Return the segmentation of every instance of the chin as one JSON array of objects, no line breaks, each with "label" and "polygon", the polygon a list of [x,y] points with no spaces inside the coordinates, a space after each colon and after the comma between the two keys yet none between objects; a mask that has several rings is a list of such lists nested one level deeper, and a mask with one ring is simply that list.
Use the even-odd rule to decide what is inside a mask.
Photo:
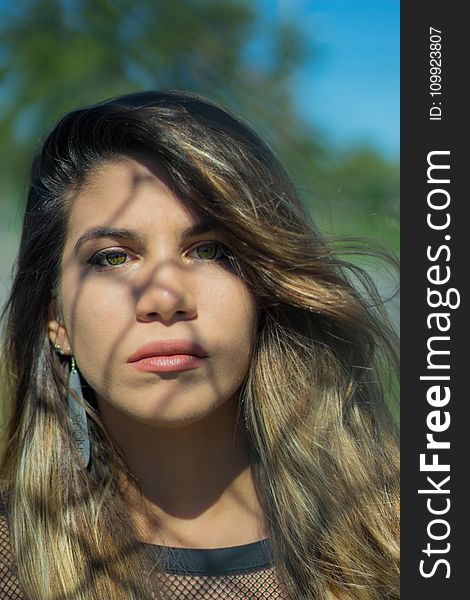
[{"label": "chin", "polygon": [[193,403],[190,407],[184,406],[176,406],[176,402],[172,402],[170,406],[161,407],[156,407],[151,411],[133,412],[128,414],[135,422],[158,428],[176,428],[188,426],[201,421],[209,417],[215,412],[219,405],[214,405],[195,407]]},{"label": "chin", "polygon": [[225,406],[231,414],[234,406],[232,400],[237,402],[237,394],[228,394],[230,400],[216,397],[211,393],[196,393],[200,390],[192,390],[188,388],[177,393],[149,393],[122,393],[119,399],[102,398],[98,400],[99,409],[105,424],[109,424],[117,434],[134,431],[134,435],[138,435],[138,425],[157,428],[181,428],[197,423],[201,423],[207,419],[218,421],[221,417],[223,421],[226,411],[220,409]]}]

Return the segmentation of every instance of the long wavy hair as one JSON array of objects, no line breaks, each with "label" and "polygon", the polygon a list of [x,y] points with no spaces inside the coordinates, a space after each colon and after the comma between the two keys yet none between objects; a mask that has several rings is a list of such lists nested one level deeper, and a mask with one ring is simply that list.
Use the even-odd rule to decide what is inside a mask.
[{"label": "long wavy hair", "polygon": [[318,232],[289,179],[271,150],[245,123],[222,108],[198,96],[181,92],[144,92],[119,97],[65,114],[47,137],[34,160],[16,273],[4,317],[4,359],[8,420],[1,468],[8,498],[14,554],[21,584],[29,599],[70,598],[88,600],[159,597],[154,556],[133,531],[119,482],[127,471],[124,459],[106,434],[90,390],[87,408],[91,429],[92,461],[89,469],[76,469],[77,451],[66,412],[68,366],[52,348],[47,335],[48,314],[60,282],[60,262],[66,231],[70,196],[103,161],[143,154],[157,161],[181,198],[223,232],[239,276],[245,281],[261,310],[252,363],[240,394],[240,405],[259,496],[268,523],[278,578],[292,600],[331,599],[378,600],[398,598],[398,436],[387,402],[396,363],[396,340],[372,280],[364,271],[340,259],[337,250]]}]

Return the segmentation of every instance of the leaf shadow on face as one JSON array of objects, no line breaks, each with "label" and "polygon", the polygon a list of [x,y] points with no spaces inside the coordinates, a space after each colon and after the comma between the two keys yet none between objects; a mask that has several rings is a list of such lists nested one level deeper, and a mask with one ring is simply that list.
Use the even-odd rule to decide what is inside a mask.
[{"label": "leaf shadow on face", "polygon": [[[198,314],[188,314],[183,307],[178,309],[179,288],[172,287],[168,277],[161,281],[162,271],[179,268],[172,260],[162,261],[143,278],[127,279],[128,295],[135,305],[146,294],[151,294],[155,287],[163,286],[166,293],[176,299],[174,314],[169,318],[162,318],[158,311],[158,305],[152,314],[147,315],[145,323],[139,323],[141,331],[145,326],[150,333],[145,340],[171,339],[177,337],[199,343],[201,331],[198,325]],[[212,412],[200,421],[179,427],[161,427],[150,424],[137,423],[135,428],[136,436],[134,442],[137,447],[142,442],[137,433],[145,431],[146,440],[151,435],[162,438],[159,447],[175,448],[184,438],[183,429],[189,427],[209,431],[206,420],[224,424],[228,445],[245,444],[239,396],[243,387],[242,383],[238,389],[236,398],[224,398]],[[163,507],[166,512],[177,518],[191,520],[207,511],[220,497],[246,465],[240,462],[239,468],[225,469],[211,485],[200,490],[194,489],[194,493],[177,507],[172,506],[170,499]],[[135,311],[126,319],[122,318],[114,330],[112,343],[106,346],[112,349],[107,356],[100,357],[104,388],[111,388],[116,371],[116,362],[122,358],[124,349],[128,349],[128,335],[136,326],[138,317]],[[125,464],[128,460],[120,447],[120,437],[123,431],[115,431],[101,418],[99,406],[103,399],[98,400],[95,393],[82,374],[83,387],[87,401],[92,433],[96,430],[96,424],[102,425],[112,445]],[[79,308],[84,287],[92,273],[89,269],[81,269],[78,285],[66,311],[68,321],[67,328],[72,344],[80,334],[80,312]],[[139,186],[144,185],[152,175],[134,175],[131,188],[123,197],[112,216],[102,226],[115,227],[134,199]],[[220,399],[224,392],[218,385],[219,378],[210,360],[206,366],[207,381],[213,397]],[[173,402],[171,390],[165,398],[159,400],[159,410],[164,412]],[[102,458],[94,453],[92,439],[92,467],[90,475],[107,470],[95,468]],[[150,456],[144,472],[154,467],[158,472],[158,455]],[[176,373],[154,375],[163,380],[172,381],[180,376]],[[149,502],[158,500],[153,498],[151,490],[139,490]],[[62,272],[71,267],[73,258],[62,261]],[[80,189],[71,196],[71,203],[80,202]],[[167,182],[158,167],[152,170],[152,174]],[[86,536],[79,540],[86,555],[88,553]],[[191,202],[182,201],[183,206],[191,212]],[[216,442],[220,439],[221,431],[213,431]],[[137,551],[131,544],[123,553]],[[225,410],[222,420],[214,414]],[[132,485],[139,487],[138,480],[131,478]],[[133,432],[126,432],[127,444]],[[151,521],[158,529],[158,518]],[[106,570],[108,560],[113,562],[113,557],[106,557]],[[230,267],[220,266],[231,270],[233,277],[237,276]],[[253,330],[252,351],[256,335]],[[132,476],[132,465],[126,464]],[[96,560],[93,568],[100,568]],[[242,505],[245,499],[238,497]],[[101,298],[96,298],[97,306]],[[186,447],[190,453],[192,448]]]}]

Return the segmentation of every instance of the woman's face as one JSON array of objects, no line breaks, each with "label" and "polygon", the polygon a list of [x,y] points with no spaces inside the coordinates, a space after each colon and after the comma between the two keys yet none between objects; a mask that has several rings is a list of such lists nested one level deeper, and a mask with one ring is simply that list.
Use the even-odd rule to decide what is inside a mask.
[{"label": "woman's face", "polygon": [[159,176],[149,161],[124,159],[105,163],[92,174],[72,200],[63,257],[59,299],[61,323],[52,319],[49,326],[51,340],[74,356],[80,372],[95,392],[101,412],[116,413],[146,423],[161,426],[176,426],[199,420],[226,401],[236,397],[249,367],[254,340],[257,314],[253,300],[246,286],[231,270],[224,258],[223,234],[208,228],[206,224],[190,213]]}]

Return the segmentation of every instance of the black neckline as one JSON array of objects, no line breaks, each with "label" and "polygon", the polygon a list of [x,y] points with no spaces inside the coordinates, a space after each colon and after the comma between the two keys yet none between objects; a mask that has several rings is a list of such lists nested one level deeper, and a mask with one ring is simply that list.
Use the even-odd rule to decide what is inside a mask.
[{"label": "black neckline", "polygon": [[232,575],[237,573],[256,570],[272,566],[271,543],[269,538],[255,542],[238,546],[210,549],[201,549],[154,546],[161,560],[164,571],[169,574],[209,576]]}]

